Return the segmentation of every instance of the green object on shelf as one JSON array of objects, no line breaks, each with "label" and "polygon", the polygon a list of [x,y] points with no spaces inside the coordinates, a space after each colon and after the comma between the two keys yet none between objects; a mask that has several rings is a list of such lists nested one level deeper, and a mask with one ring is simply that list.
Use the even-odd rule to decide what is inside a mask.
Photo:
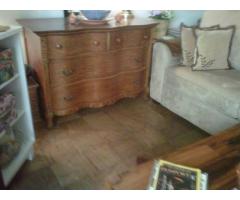
[{"label": "green object on shelf", "polygon": [[1,84],[13,77],[14,73],[13,64],[12,62],[1,62],[0,60],[0,84]]},{"label": "green object on shelf", "polygon": [[1,84],[13,77],[14,73],[14,64],[12,60],[12,53],[11,49],[7,49],[0,51],[0,84]]}]

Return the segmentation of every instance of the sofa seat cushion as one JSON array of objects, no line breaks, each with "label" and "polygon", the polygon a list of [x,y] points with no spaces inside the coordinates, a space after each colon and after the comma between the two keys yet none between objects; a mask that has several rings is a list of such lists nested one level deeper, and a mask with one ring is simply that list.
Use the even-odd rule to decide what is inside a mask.
[{"label": "sofa seat cushion", "polygon": [[195,101],[199,101],[206,104],[230,117],[238,119],[240,118],[240,71],[232,69],[233,70],[199,71],[192,71],[191,67],[176,66],[167,68],[165,77],[170,87],[173,87],[183,94],[184,96],[192,98]]}]

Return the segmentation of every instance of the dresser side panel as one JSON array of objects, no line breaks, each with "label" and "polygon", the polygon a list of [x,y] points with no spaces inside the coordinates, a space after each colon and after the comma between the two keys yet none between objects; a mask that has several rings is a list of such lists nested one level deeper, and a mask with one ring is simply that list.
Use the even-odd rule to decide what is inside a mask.
[{"label": "dresser side panel", "polygon": [[48,62],[47,44],[47,40],[46,36],[41,37],[34,33],[30,30],[29,29],[25,29],[25,38],[26,48],[27,54],[28,64],[31,65],[34,71],[36,79],[40,85],[41,107],[43,110],[45,119],[47,120],[48,126],[52,126],[51,122],[50,122],[53,115],[52,111],[51,98],[49,84]]}]

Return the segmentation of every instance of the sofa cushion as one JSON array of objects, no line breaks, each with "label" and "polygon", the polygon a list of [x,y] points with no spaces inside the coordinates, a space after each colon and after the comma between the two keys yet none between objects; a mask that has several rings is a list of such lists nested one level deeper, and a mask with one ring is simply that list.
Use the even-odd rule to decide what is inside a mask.
[{"label": "sofa cushion", "polygon": [[[183,23],[181,23],[181,40],[182,58],[182,65],[188,66],[192,66],[194,63],[194,57],[196,45],[196,37],[194,33],[194,29],[198,28],[195,26],[187,26]],[[217,24],[216,26],[206,27],[201,29],[208,30],[218,29],[219,27]]]},{"label": "sofa cushion", "polygon": [[218,24],[221,26],[219,27],[225,27],[233,25],[235,25],[236,29],[233,39],[233,43],[232,45],[230,57],[229,59],[232,67],[233,67],[236,69],[240,70],[240,23],[240,11],[235,11],[231,10],[233,11],[205,11],[203,16],[201,22],[200,26],[203,27],[210,26]]},{"label": "sofa cushion", "polygon": [[182,58],[182,64],[187,66],[191,66],[193,65],[194,57],[194,53],[196,45],[195,44],[196,42],[193,30],[194,27],[189,27],[181,23],[181,40]]},{"label": "sofa cushion", "polygon": [[230,67],[229,60],[229,56],[232,43],[232,38],[235,28],[234,26],[230,26],[225,28],[211,29],[206,29],[196,28],[195,30],[195,34],[197,38],[194,64],[192,65],[192,69],[195,70],[208,70],[225,69],[229,69]]},{"label": "sofa cushion", "polygon": [[171,67],[167,68],[165,78],[168,83],[171,87],[178,88],[178,91],[182,93],[186,98],[190,97],[195,100],[208,105],[225,114],[230,117],[240,119],[240,71],[234,70],[228,70],[206,71],[201,71],[193,72],[189,67],[176,66],[178,67]]}]

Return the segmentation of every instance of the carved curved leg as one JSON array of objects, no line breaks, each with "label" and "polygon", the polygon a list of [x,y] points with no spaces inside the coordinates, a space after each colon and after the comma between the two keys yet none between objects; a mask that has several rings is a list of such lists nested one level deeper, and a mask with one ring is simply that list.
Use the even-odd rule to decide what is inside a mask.
[{"label": "carved curved leg", "polygon": [[144,91],[142,95],[144,99],[149,99],[150,98],[150,94],[149,87],[145,87]]}]

